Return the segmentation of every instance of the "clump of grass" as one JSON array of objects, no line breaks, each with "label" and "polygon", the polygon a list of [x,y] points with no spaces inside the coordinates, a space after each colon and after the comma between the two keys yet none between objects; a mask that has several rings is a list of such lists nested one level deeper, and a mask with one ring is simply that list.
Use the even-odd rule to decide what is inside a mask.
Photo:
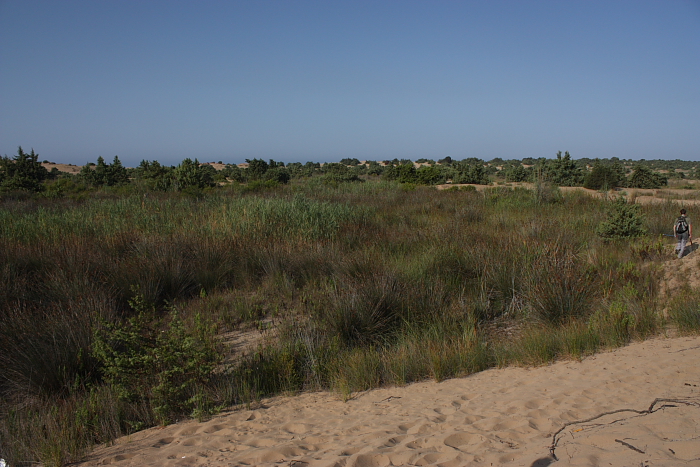
[{"label": "clump of grass", "polygon": [[[120,436],[134,432],[148,426],[143,420],[148,420],[151,414],[145,407],[122,402],[109,386],[99,386],[58,399],[51,397],[40,397],[27,400],[3,413],[3,423],[0,423],[0,450],[8,465],[28,465],[40,463],[46,466],[58,467],[80,460],[95,444],[108,442]],[[142,422],[133,423],[134,419]]]},{"label": "clump of grass", "polygon": [[334,305],[326,314],[325,318],[332,333],[339,338],[344,346],[351,347],[367,345],[380,345],[390,339],[400,323],[402,300],[401,296],[403,292],[399,280],[391,274],[387,274],[376,277],[369,276],[363,280],[344,280],[342,286],[336,286]]},{"label": "clump of grass", "polygon": [[595,289],[593,281],[593,274],[575,253],[562,245],[544,246],[544,248],[535,260],[527,281],[527,287],[526,296],[534,318],[543,322],[554,324],[561,324],[572,318],[587,316],[593,301]]},{"label": "clump of grass", "polygon": [[700,332],[700,292],[686,290],[677,295],[672,301],[670,305],[668,314],[671,322],[675,325],[680,333],[685,334],[696,334]]}]

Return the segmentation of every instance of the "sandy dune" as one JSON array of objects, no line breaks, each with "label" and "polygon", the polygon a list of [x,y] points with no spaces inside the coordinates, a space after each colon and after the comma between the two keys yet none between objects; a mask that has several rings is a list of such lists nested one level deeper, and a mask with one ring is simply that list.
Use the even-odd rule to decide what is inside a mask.
[{"label": "sandy dune", "polygon": [[322,466],[370,467],[412,465],[466,466],[470,465],[545,466],[555,463],[549,452],[553,434],[568,422],[591,418],[608,411],[631,409],[644,411],[657,397],[687,401],[658,403],[650,415],[620,412],[585,423],[569,425],[561,432],[555,452],[559,465],[623,466],[700,466],[700,337],[651,340],[577,361],[560,362],[546,367],[494,369],[465,378],[370,391],[344,403],[331,393],[313,393],[265,400],[259,406],[223,414],[203,423],[194,421],[148,430],[118,440],[114,445],[97,449],[84,465],[147,466],[233,466],[244,465],[305,467]]}]

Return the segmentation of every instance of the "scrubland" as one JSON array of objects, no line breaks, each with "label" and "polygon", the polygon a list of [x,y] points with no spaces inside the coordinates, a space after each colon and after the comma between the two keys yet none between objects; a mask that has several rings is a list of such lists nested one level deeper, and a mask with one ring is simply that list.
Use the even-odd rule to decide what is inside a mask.
[{"label": "scrubland", "polygon": [[[634,239],[606,239],[596,234],[615,201],[545,186],[533,189],[493,187],[480,191],[423,187],[376,180],[329,184],[312,179],[250,189],[238,184],[195,196],[178,193],[123,193],[106,189],[82,198],[6,200],[0,207],[0,412],[0,453],[12,466],[39,462],[51,466],[79,460],[91,447],[139,429],[191,417],[204,418],[225,407],[250,404],[268,395],[330,389],[346,400],[358,391],[430,379],[445,380],[496,366],[545,364],[559,358],[576,358],[665,332],[697,332],[700,322],[697,294],[689,284],[673,298],[660,292],[664,263],[672,257],[664,238],[679,206],[671,201],[639,207],[639,218],[648,234]],[[223,337],[245,332],[255,340],[233,349]]]}]

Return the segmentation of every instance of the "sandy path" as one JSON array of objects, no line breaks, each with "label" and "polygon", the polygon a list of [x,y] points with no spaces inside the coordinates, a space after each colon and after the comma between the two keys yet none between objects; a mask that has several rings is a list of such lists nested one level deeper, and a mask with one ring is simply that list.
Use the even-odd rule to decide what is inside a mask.
[{"label": "sandy path", "polygon": [[[98,448],[84,465],[149,466],[173,465],[192,466],[258,465],[263,466],[354,466],[425,465],[454,466],[479,465],[545,466],[553,463],[548,451],[552,434],[567,422],[589,418],[604,412],[625,408],[646,410],[655,398],[687,398],[700,403],[700,337],[651,340],[587,358],[580,362],[560,362],[546,367],[493,369],[465,378],[370,391],[344,403],[328,392],[267,399],[258,408],[227,413],[201,423],[191,421],[163,428],[150,429],[118,440],[114,446]],[[645,416],[623,413],[564,429],[556,451],[560,465],[700,466],[700,406],[672,405]]]}]

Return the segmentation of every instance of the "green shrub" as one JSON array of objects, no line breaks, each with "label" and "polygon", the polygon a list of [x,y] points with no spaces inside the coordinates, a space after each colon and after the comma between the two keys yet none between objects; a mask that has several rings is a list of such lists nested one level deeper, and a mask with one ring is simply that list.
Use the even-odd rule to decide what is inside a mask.
[{"label": "green shrub", "polygon": [[139,314],[122,324],[105,324],[96,333],[93,346],[93,354],[100,361],[105,380],[115,388],[121,399],[133,403],[145,403],[150,406],[160,423],[167,424],[180,418],[212,409],[212,404],[203,390],[220,359],[216,346],[214,327],[203,322],[199,316],[195,316],[195,325],[193,331],[187,331],[177,312],[174,308],[167,323],[155,319],[154,310],[145,305],[142,296],[136,295],[130,304]]},{"label": "green shrub", "polygon": [[639,205],[628,203],[624,197],[618,197],[610,203],[606,221],[603,222],[597,227],[596,232],[600,237],[611,239],[619,238],[638,237],[646,234],[647,232],[643,226],[644,222],[644,216]]},{"label": "green shrub", "polygon": [[653,189],[657,189],[668,184],[667,178],[659,173],[654,172],[648,167],[642,165],[638,165],[634,167],[632,175],[629,178],[626,185],[631,188]]}]

